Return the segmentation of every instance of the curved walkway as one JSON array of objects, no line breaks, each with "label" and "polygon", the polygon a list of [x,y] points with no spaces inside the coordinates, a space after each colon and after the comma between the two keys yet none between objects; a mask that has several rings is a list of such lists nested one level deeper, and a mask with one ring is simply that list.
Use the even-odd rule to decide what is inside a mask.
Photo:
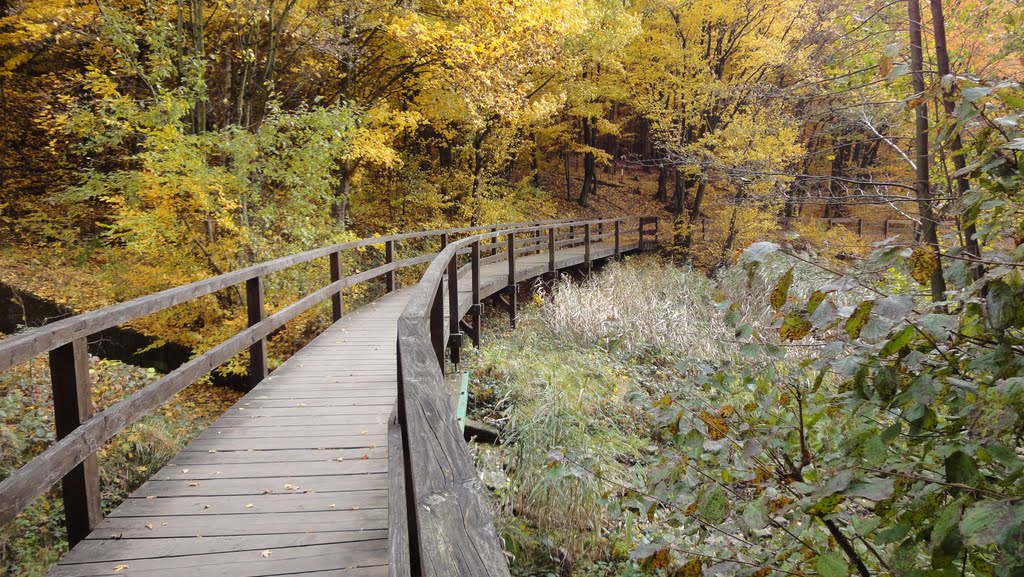
[{"label": "curved walkway", "polygon": [[[412,291],[397,290],[343,317],[266,378],[118,507],[66,556],[50,574],[61,577],[115,575],[195,576],[200,575],[235,577],[308,574],[350,576],[388,576],[388,424],[397,395],[396,323]],[[508,288],[509,266],[503,259],[480,267],[480,296],[486,298]],[[542,252],[515,259],[515,280],[524,282],[550,272],[550,256]],[[577,246],[556,250],[554,264],[558,270],[586,264],[585,248]],[[590,245],[590,260],[606,259],[616,253],[612,242],[600,242]],[[459,318],[474,305],[469,282],[459,292]],[[620,245],[621,253],[638,250],[639,242]]]}]

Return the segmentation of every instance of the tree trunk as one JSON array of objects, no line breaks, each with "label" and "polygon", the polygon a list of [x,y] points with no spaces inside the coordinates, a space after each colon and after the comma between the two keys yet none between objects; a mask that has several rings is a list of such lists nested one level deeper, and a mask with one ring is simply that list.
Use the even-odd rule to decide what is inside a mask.
[{"label": "tree trunk", "polygon": [[[935,254],[936,265],[931,277],[931,295],[935,303],[944,299],[945,285],[941,260],[941,250],[937,235],[937,227],[930,187],[928,134],[929,124],[926,102],[921,101],[915,108],[915,150],[916,174],[915,185],[920,216],[922,223],[922,238]],[[921,14],[919,0],[907,0],[908,11],[912,80],[913,89],[920,98],[926,92],[923,68],[923,60]]]},{"label": "tree trunk", "polygon": [[680,170],[676,169],[674,172],[674,176],[673,213],[676,215],[682,215],[685,210],[687,191],[687,187],[685,183],[684,177]]},{"label": "tree trunk", "polygon": [[703,177],[700,177],[694,199],[689,214],[687,225],[687,231],[682,244],[682,252],[684,259],[690,260],[690,250],[692,245],[693,235],[697,221],[700,215],[701,206],[705,195],[706,183]]},{"label": "tree trunk", "polygon": [[583,207],[588,207],[590,196],[596,187],[596,164],[592,148],[594,144],[592,138],[594,133],[591,128],[592,123],[590,118],[583,118],[583,135],[584,145],[587,149],[584,155],[584,172],[582,188],[578,201],[579,205]]},{"label": "tree trunk", "polygon": [[669,171],[668,167],[663,164],[659,164],[659,168],[657,192],[655,198],[656,201],[663,202],[667,201],[667,191],[668,187]]},{"label": "tree trunk", "polygon": [[564,154],[564,171],[566,195],[567,200],[572,200],[572,194],[570,166],[570,152],[568,148],[566,148]]},{"label": "tree trunk", "polygon": [[[946,33],[942,0],[930,0],[930,9],[932,17],[937,69],[940,80],[951,74],[950,64],[946,38]],[[955,171],[961,175],[956,177],[957,192],[959,197],[963,197],[969,189],[969,184],[967,176],[963,174],[966,164],[960,132],[958,131],[952,136],[951,147]],[[976,231],[975,219],[968,209],[960,214],[961,234],[964,244],[963,249],[965,253],[975,258],[980,257],[980,248],[975,237]],[[950,116],[954,114],[953,85],[951,82],[943,92],[942,101],[945,112]],[[979,278],[982,272],[980,267],[974,267],[975,278]]]}]

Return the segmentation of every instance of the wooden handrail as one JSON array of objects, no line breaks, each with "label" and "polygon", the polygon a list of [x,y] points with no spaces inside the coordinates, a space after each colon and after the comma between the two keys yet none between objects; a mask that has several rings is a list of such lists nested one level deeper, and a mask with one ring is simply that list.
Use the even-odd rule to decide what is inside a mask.
[{"label": "wooden handrail", "polygon": [[[391,235],[341,243],[302,252],[64,319],[0,341],[0,372],[49,351],[58,440],[0,483],[0,525],[5,525],[60,479],[64,487],[64,503],[71,546],[84,539],[101,518],[95,453],[112,437],[245,349],[250,351],[249,383],[254,385],[267,375],[265,339],[290,321],[328,299],[332,302],[332,319],[337,320],[344,314],[342,298],[343,289],[384,275],[388,291],[397,288],[393,273],[400,269],[429,263],[428,272],[435,269],[441,255],[448,255],[443,267],[447,270],[457,254],[472,254],[479,275],[480,240],[495,239],[510,229],[516,234],[552,230],[570,221],[563,219],[512,224],[499,227],[492,225]],[[248,327],[99,413],[93,414],[88,373],[87,338],[96,333],[241,283],[246,284]],[[262,282],[265,275],[327,256],[331,275],[328,284],[270,315],[266,315]],[[385,246],[385,264],[344,277],[341,270],[340,252],[381,243]],[[396,242],[441,235],[447,245],[439,254],[433,253],[396,260]],[[436,286],[428,312],[432,322],[428,329],[443,319],[442,287]],[[439,334],[442,354],[446,345],[456,343],[454,327],[433,328]],[[449,243],[452,234],[466,234],[479,231],[487,232]],[[474,281],[474,299],[479,300],[479,278]],[[449,281],[457,294],[457,279]],[[444,359],[434,356],[434,367]],[[574,221],[574,227],[587,224]]]},{"label": "wooden handrail", "polygon": [[[389,442],[389,463],[402,462],[404,499],[389,495],[389,524],[399,523],[402,527],[388,527],[393,536],[389,552],[390,575],[394,577],[486,576],[509,576],[506,557],[493,525],[476,469],[469,453],[444,383],[444,342],[458,348],[462,338],[443,339],[444,331],[454,331],[460,314],[457,293],[458,288],[457,257],[469,248],[473,302],[475,342],[479,336],[480,264],[495,257],[480,258],[482,241],[504,238],[509,265],[510,311],[514,323],[516,274],[517,235],[537,234],[525,242],[547,245],[550,272],[554,273],[558,223],[531,227],[496,229],[450,243],[435,256],[420,280],[398,320],[398,392],[396,424],[402,429],[394,442]],[[614,256],[619,256],[623,218],[584,221],[572,221],[572,228],[584,228],[578,242],[584,244],[585,264],[590,264],[593,224],[603,230],[604,224],[613,224]],[[639,218],[636,232],[643,237],[647,223],[656,225],[645,234],[656,234],[657,219]],[[442,312],[446,273],[449,296],[449,319],[446,327]],[[397,450],[403,454],[401,460],[393,455]]]}]

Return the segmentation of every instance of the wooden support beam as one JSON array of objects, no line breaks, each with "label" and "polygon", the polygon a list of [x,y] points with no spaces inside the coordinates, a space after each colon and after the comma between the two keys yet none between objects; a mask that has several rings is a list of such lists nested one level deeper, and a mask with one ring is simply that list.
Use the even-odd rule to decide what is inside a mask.
[{"label": "wooden support beam", "polygon": [[[395,240],[388,240],[385,245],[385,263],[390,264],[394,262],[395,254]],[[394,270],[385,273],[386,292],[390,293],[396,290],[397,286],[395,272]]]},{"label": "wooden support beam", "polygon": [[447,268],[447,287],[449,307],[448,347],[451,362],[455,365],[459,365],[461,352],[462,336],[460,330],[460,321],[458,297],[458,278],[457,255],[453,255],[453,257],[449,260]]},{"label": "wooden support beam", "polygon": [[620,239],[620,221],[616,220],[614,223],[614,256],[615,260],[621,260]]},{"label": "wooden support beam", "polygon": [[515,238],[515,232],[509,232],[507,236],[508,285],[507,289],[509,305],[508,304],[510,325],[513,329],[516,327],[517,306],[516,289],[517,278],[516,277]]},{"label": "wooden support beam", "polygon": [[[246,281],[247,314],[249,328],[263,321],[265,317],[265,311],[263,277],[259,276]],[[265,337],[255,341],[249,348],[249,368],[247,378],[247,386],[251,389],[267,377],[268,372],[267,367],[266,342]]]},{"label": "wooden support beam", "polygon": [[585,274],[589,276],[592,269],[591,246],[591,223],[584,223],[584,262]]},{"label": "wooden support beam", "polygon": [[474,347],[479,348],[480,344],[482,319],[482,308],[480,286],[480,256],[481,250],[480,241],[478,240],[471,244],[471,266],[472,300],[471,313],[473,321],[473,331],[470,333],[473,341]]},{"label": "wooden support beam", "polygon": [[439,283],[433,299],[430,311],[430,329],[431,339],[435,354],[443,375],[445,364],[446,328],[444,322],[444,304],[443,299],[444,289],[444,285]]},{"label": "wooden support beam", "polygon": [[[56,434],[57,441],[64,438],[94,415],[89,374],[87,342],[85,338],[80,338],[50,351],[49,360],[53,397]],[[84,539],[103,518],[100,497],[100,486],[96,455],[93,453],[64,476],[62,480],[62,490],[69,544],[72,547]]]},{"label": "wooden support beam", "polygon": [[[344,314],[343,289],[332,295],[332,321],[337,322]],[[329,257],[330,269],[330,279],[332,283],[342,279],[341,273],[340,252],[332,252]]]}]

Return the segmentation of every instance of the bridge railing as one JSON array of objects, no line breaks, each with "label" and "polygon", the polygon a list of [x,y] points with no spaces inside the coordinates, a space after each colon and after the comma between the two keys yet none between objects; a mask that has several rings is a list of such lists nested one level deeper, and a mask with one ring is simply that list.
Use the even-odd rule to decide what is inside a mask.
[{"label": "bridge railing", "polygon": [[[0,527],[7,523],[60,480],[70,546],[84,539],[102,518],[96,452],[113,436],[170,400],[173,396],[241,352],[249,351],[248,383],[253,386],[267,376],[266,338],[298,316],[330,298],[334,321],[344,315],[343,294],[344,289],[383,276],[387,292],[397,289],[396,270],[434,262],[436,252],[397,260],[397,243],[430,237],[440,239],[439,251],[456,237],[498,230],[494,225],[389,235],[332,245],[277,259],[61,320],[0,340],[0,373],[44,353],[48,355],[53,394],[56,441],[0,483]],[[101,412],[94,412],[88,366],[88,343],[97,333],[237,285],[245,285],[248,327]],[[265,305],[263,279],[270,274],[318,259],[328,259],[330,275],[326,285],[268,316]],[[384,264],[345,277],[340,256],[346,251],[384,244]],[[563,219],[512,224],[504,227],[559,226],[570,221]],[[560,242],[576,239],[570,235],[560,235]]]},{"label": "bridge railing", "polygon": [[[508,260],[507,284],[510,314],[514,324],[517,279],[516,257],[543,252],[548,254],[548,273],[556,272],[556,251],[565,246],[583,246],[583,265],[589,267],[595,242],[612,242],[612,256],[619,256],[625,236],[637,237],[636,248],[648,247],[657,233],[657,219],[652,216],[555,223],[493,230],[451,243],[432,260],[398,320],[398,396],[395,411],[389,424],[389,564],[391,577],[496,576],[510,575],[507,562],[487,506],[485,495],[444,384],[445,352],[448,347],[455,363],[462,340],[460,329],[459,271],[468,267],[472,298],[469,313],[473,317],[474,341],[479,339],[481,266],[499,260]],[[469,262],[460,268],[458,257],[469,254]],[[445,319],[445,294],[449,313]]]}]

